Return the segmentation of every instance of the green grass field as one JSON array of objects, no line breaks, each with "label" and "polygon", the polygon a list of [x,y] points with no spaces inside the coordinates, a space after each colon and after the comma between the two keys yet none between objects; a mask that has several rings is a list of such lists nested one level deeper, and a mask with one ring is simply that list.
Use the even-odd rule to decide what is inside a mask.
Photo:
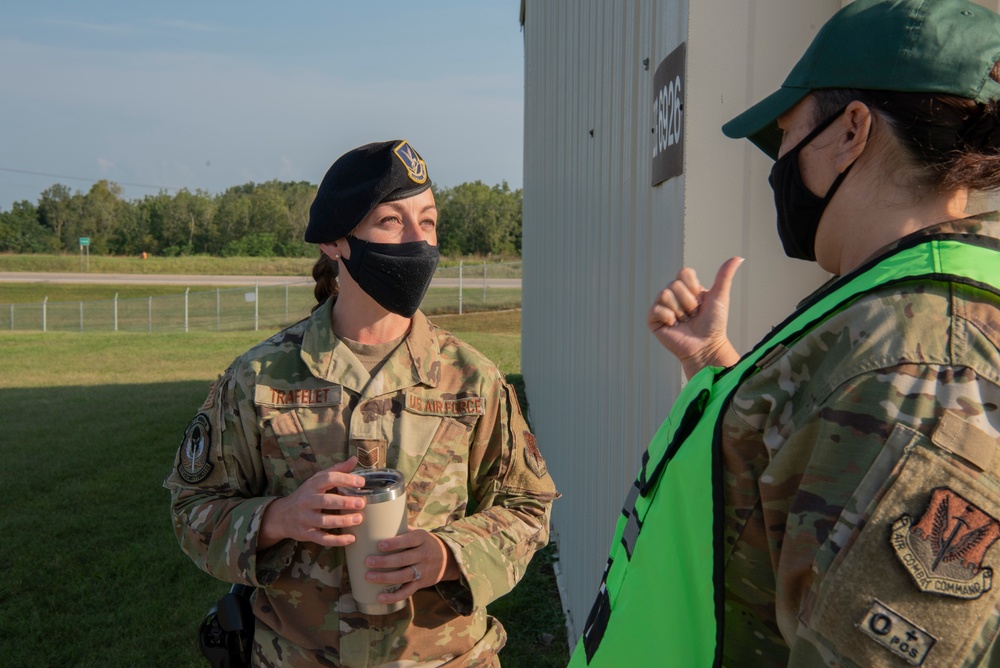
[{"label": "green grass field", "polygon": [[[0,398],[4,405],[0,454],[6,464],[0,472],[0,530],[3,558],[0,562],[0,663],[5,666],[206,666],[196,646],[196,629],[206,610],[228,587],[197,570],[178,548],[169,523],[168,494],[160,485],[171,465],[183,429],[204,398],[209,383],[234,357],[270,332],[235,331],[158,334],[98,332],[0,333]],[[508,628],[510,639],[501,657],[505,667],[564,666],[568,658],[564,621],[552,573],[552,547],[537,556],[519,588],[490,607]],[[504,372],[519,382],[520,311],[442,317],[440,322],[497,361]]]}]

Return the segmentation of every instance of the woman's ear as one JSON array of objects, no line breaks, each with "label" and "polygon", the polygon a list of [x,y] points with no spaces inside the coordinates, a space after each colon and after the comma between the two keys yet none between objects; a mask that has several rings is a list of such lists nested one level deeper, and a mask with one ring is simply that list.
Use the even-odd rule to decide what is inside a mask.
[{"label": "woman's ear", "polygon": [[349,259],[349,247],[344,237],[333,242],[325,242],[319,244],[321,251],[330,258],[335,261],[340,260],[342,256]]},{"label": "woman's ear", "polygon": [[848,104],[844,112],[837,121],[842,130],[840,143],[835,160],[835,166],[838,172],[843,172],[860,157],[867,145],[870,135],[872,120],[871,110],[862,102],[855,100]]}]

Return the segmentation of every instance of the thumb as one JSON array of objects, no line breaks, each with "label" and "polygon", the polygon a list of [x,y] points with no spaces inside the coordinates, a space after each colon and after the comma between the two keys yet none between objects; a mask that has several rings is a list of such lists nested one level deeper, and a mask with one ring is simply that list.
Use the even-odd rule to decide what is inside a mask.
[{"label": "thumb", "polygon": [[731,288],[736,272],[745,260],[741,257],[733,257],[724,262],[718,271],[711,289],[709,291],[710,295],[716,299],[729,303]]},{"label": "thumb", "polygon": [[350,458],[331,467],[331,470],[339,472],[350,472],[354,470],[357,465],[357,457],[355,456],[350,457]]}]

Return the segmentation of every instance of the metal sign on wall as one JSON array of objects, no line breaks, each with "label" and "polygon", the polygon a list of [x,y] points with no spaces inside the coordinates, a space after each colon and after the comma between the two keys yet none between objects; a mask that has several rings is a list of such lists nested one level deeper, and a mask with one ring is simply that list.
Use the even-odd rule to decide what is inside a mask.
[{"label": "metal sign on wall", "polygon": [[683,43],[660,63],[655,71],[653,81],[653,122],[652,185],[654,186],[683,172],[683,84],[685,65],[686,43]]}]

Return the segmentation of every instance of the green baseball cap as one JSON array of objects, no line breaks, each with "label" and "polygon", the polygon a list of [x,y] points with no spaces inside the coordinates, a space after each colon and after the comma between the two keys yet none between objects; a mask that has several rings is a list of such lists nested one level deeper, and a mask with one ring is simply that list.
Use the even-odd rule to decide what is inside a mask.
[{"label": "green baseball cap", "polygon": [[776,160],[781,137],[776,120],[814,89],[856,89],[947,94],[984,102],[1000,98],[1000,86],[989,75],[1000,54],[1000,15],[967,0],[854,0],[825,23],[779,89],[724,125],[721,131],[730,138],[747,138],[772,158]]}]

